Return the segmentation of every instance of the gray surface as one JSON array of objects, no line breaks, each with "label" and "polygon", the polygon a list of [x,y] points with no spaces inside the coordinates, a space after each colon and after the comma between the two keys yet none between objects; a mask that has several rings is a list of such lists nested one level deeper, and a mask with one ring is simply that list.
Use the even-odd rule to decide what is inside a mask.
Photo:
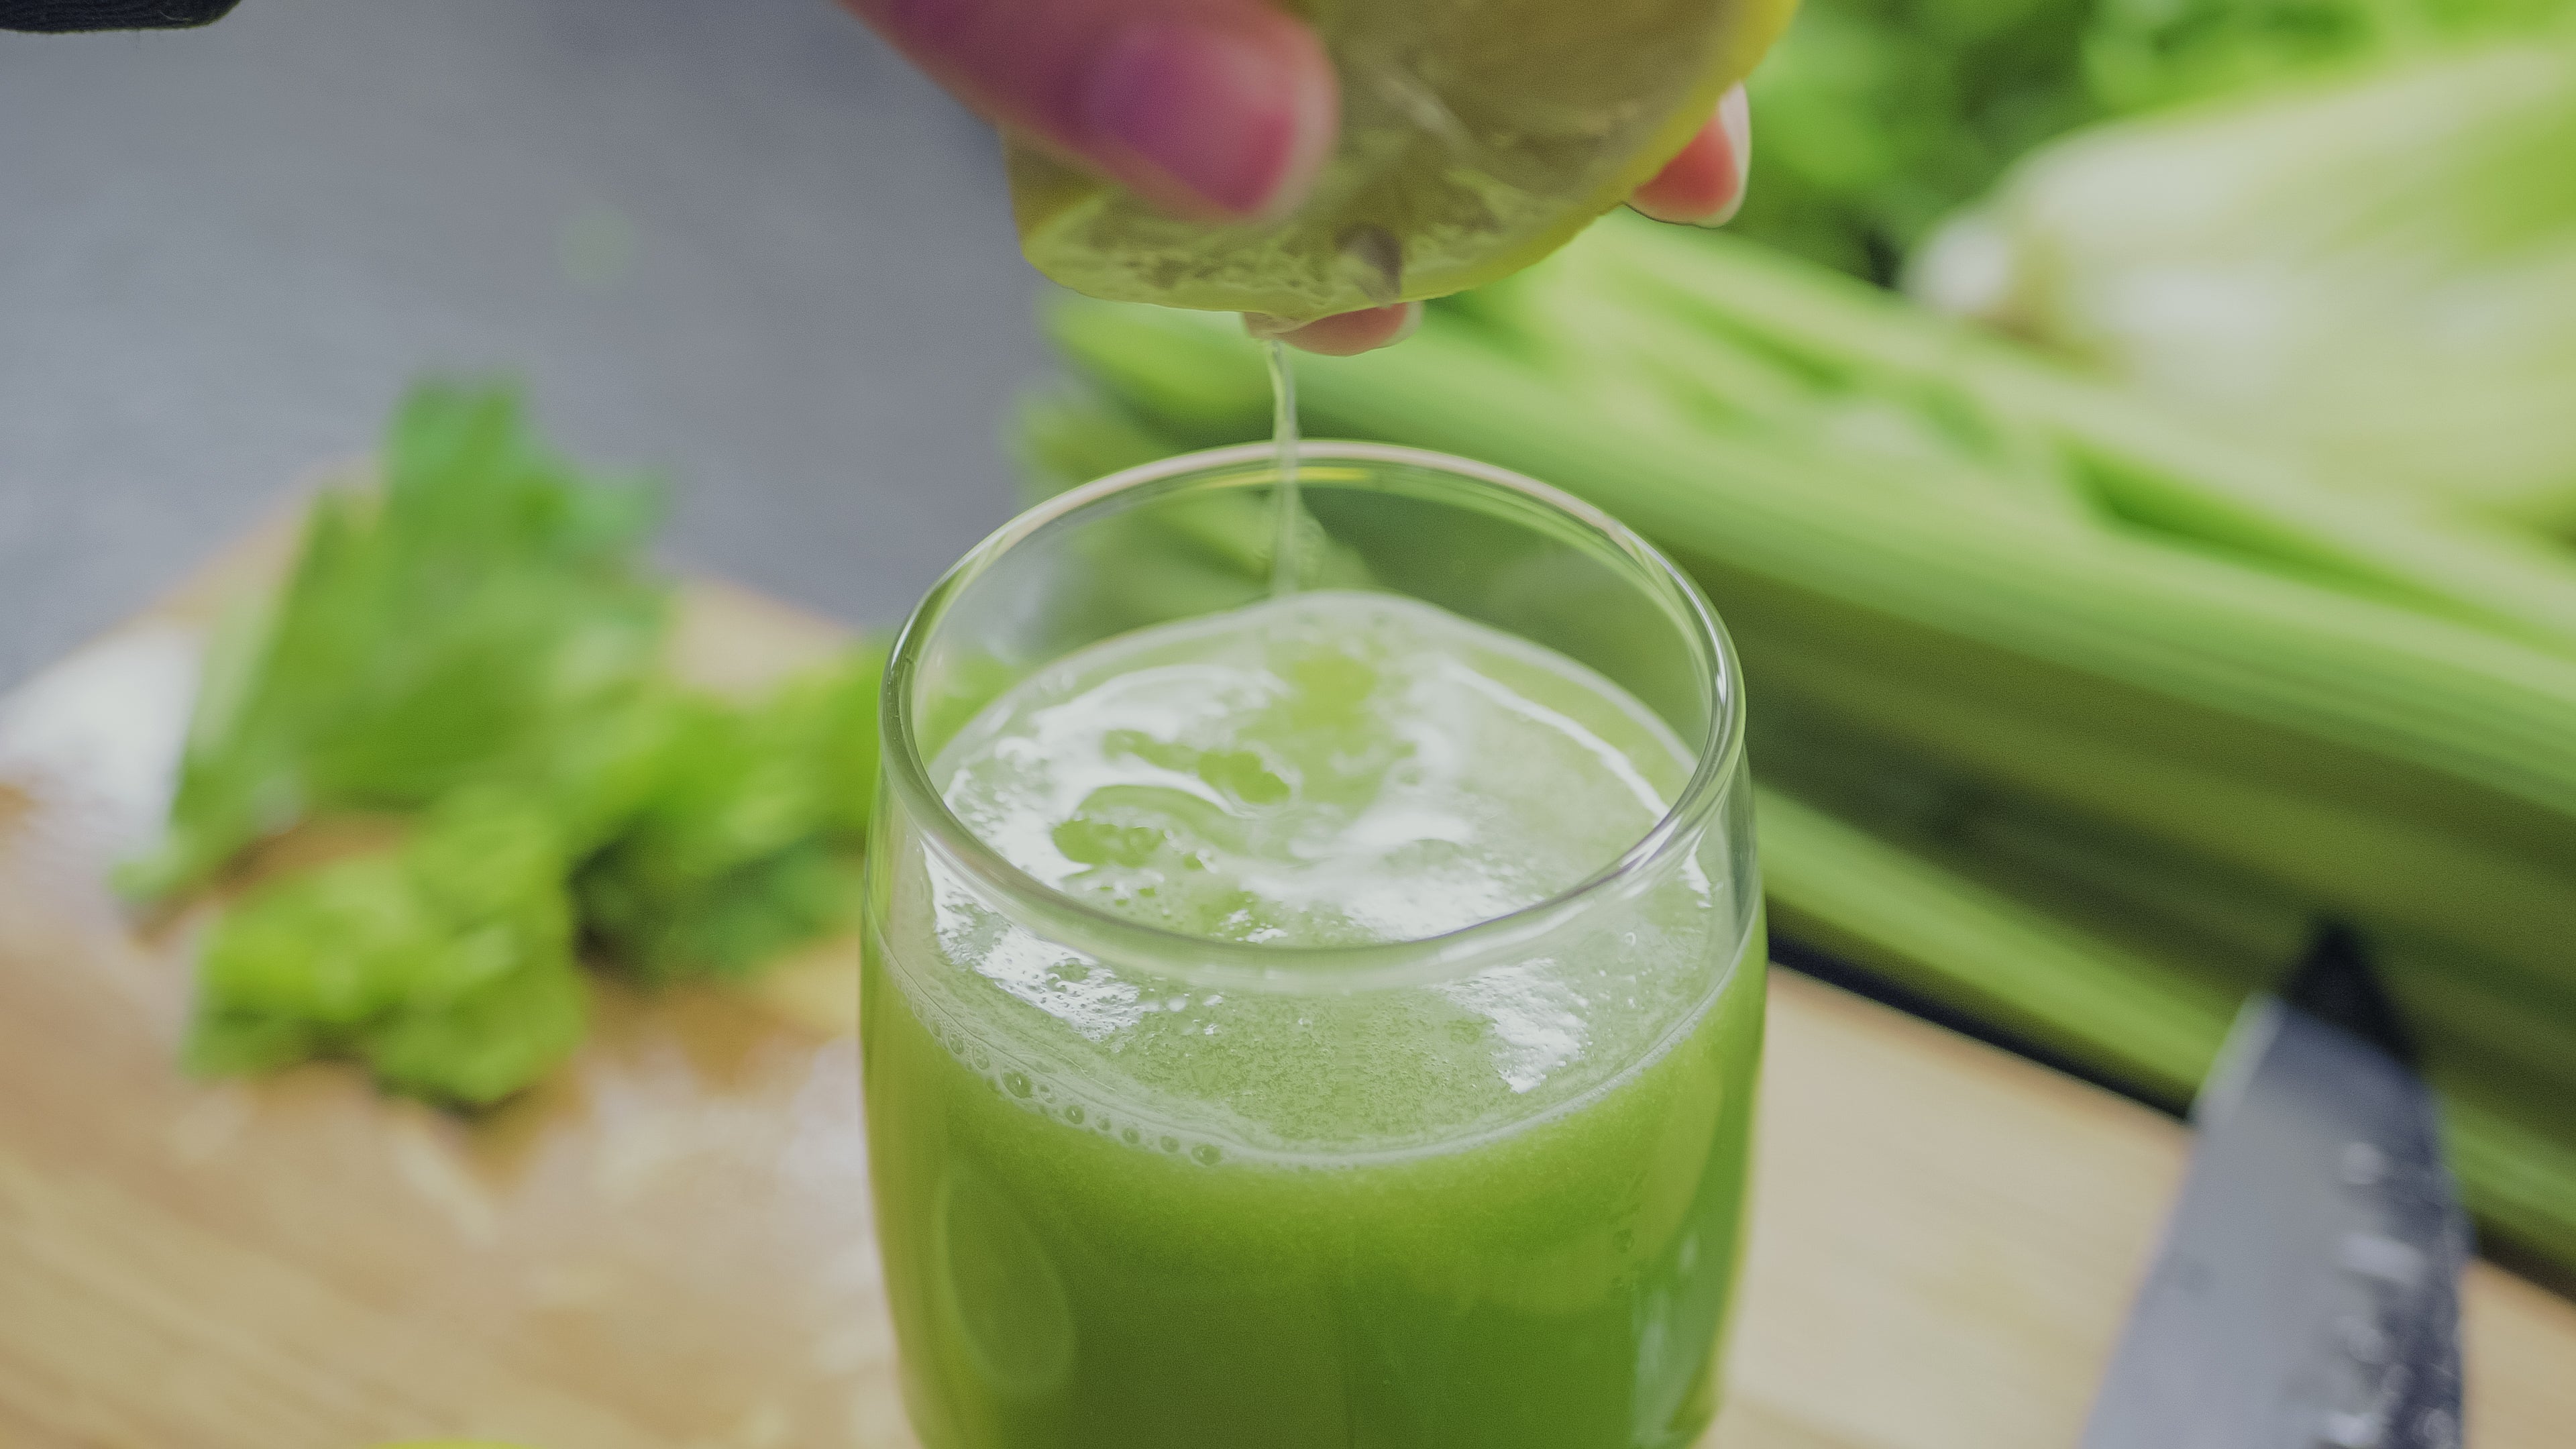
[{"label": "gray surface", "polygon": [[1015,254],[992,136],[826,0],[251,0],[208,31],[62,38],[0,34],[0,687],[137,606],[219,542],[263,517],[310,464],[365,449],[405,379],[425,367],[509,368],[530,380],[543,423],[580,456],[663,467],[677,483],[671,552],[853,620],[891,623],[948,562],[1012,508],[997,430],[1013,392],[1045,368],[1028,320],[1035,281]]}]

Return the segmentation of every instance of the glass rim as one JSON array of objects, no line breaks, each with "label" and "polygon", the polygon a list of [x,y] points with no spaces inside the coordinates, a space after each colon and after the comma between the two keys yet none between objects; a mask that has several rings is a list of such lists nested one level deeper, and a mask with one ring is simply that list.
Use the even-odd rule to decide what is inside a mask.
[{"label": "glass rim", "polygon": [[1490,464],[1430,450],[1367,442],[1305,440],[1298,461],[1410,465],[1534,501],[1610,541],[1677,605],[1692,646],[1702,653],[1716,701],[1687,782],[1655,825],[1600,869],[1540,901],[1431,936],[1357,945],[1287,946],[1204,937],[1144,924],[1091,905],[1033,876],[1003,857],[954,814],[932,781],[908,697],[922,653],[955,599],[986,569],[1040,532],[1107,499],[1200,475],[1275,462],[1269,443],[1239,444],[1180,454],[1112,473],[1032,506],[986,536],[945,572],[908,616],[892,647],[879,700],[883,772],[915,827],[944,860],[991,890],[1003,915],[1048,939],[1100,958],[1151,957],[1149,969],[1197,985],[1275,992],[1364,990],[1453,979],[1512,958],[1684,846],[1717,812],[1737,776],[1743,748],[1745,706],[1736,649],[1700,587],[1660,550],[1608,513],[1557,488]]}]

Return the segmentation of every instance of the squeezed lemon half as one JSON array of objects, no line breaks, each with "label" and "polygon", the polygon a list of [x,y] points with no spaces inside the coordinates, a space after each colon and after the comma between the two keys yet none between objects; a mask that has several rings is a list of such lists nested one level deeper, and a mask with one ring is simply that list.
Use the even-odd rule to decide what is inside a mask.
[{"label": "squeezed lemon half", "polygon": [[1091,296],[1203,309],[1256,311],[1298,320],[1467,290],[1542,259],[1656,173],[1708,118],[1721,94],[1748,74],[1794,13],[1796,0],[1290,0],[1284,6],[1314,24],[1340,76],[1342,115],[1338,144],[1307,203],[1283,220],[1233,225],[1175,220],[1124,190],[1020,141],[1011,144],[1008,175],[1026,257],[1049,278]]}]

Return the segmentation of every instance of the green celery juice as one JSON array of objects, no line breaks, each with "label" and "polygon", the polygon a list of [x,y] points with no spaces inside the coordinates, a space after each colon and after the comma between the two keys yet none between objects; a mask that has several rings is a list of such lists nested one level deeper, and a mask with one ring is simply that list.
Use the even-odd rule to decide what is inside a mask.
[{"label": "green celery juice", "polygon": [[[1209,986],[1047,942],[997,913],[965,873],[899,824],[879,835],[893,856],[872,925],[863,1014],[872,1179],[909,1410],[931,1449],[1633,1449],[1690,1444],[1715,1414],[1715,1363],[1734,1279],[1761,1018],[1762,930],[1742,933],[1721,831],[1611,891],[1578,924],[1458,978],[1339,991]],[[1139,631],[1061,658],[990,705],[931,762],[949,809],[996,854],[1061,893],[1162,933],[1299,947],[1346,947],[1435,937],[1554,897],[1594,877],[1650,832],[1683,788],[1694,762],[1664,725],[1613,683],[1550,650],[1401,596],[1327,590]]]}]

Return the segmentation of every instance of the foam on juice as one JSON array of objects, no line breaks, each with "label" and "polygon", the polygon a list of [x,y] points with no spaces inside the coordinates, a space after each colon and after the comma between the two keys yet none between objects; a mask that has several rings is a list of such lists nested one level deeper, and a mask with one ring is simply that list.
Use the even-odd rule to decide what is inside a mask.
[{"label": "foam on juice", "polygon": [[[1126,636],[1061,659],[990,705],[932,765],[949,807],[985,842],[1037,880],[1117,915],[1179,935],[1297,947],[1426,939],[1543,901],[1592,878],[1654,827],[1689,776],[1691,757],[1634,698],[1563,656],[1425,604],[1392,595],[1320,590]],[[1713,987],[1703,963],[1726,927],[1708,876],[1690,864],[1625,903],[1615,942],[1503,966],[1435,986],[1355,994],[1271,995],[1198,991],[1087,958],[1018,929],[934,859],[921,880],[941,956],[1001,994],[911,967],[901,974],[933,1034],[1027,1107],[1141,1146],[1175,1152],[1342,1157],[1451,1146],[1561,1109],[1641,1064],[1704,1005]]]}]

